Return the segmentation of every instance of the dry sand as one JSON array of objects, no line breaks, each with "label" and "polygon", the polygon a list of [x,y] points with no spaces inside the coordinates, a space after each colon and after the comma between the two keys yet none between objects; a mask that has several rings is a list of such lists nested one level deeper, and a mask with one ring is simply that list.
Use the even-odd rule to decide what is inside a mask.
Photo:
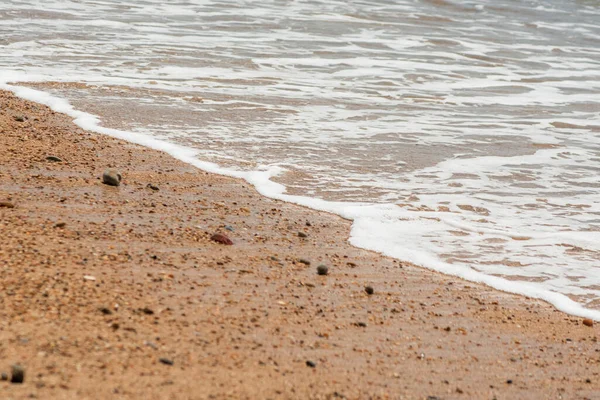
[{"label": "dry sand", "polygon": [[[597,325],[590,327],[540,301],[509,295],[352,247],[347,244],[350,223],[339,217],[264,198],[242,181],[210,175],[153,150],[84,131],[73,125],[67,117],[0,91],[0,288],[0,371],[10,375],[11,364],[19,363],[26,369],[24,384],[0,382],[1,399],[268,399],[292,398],[493,399],[600,398],[600,350]],[[117,168],[124,177],[119,188],[102,184],[100,177],[107,167]],[[235,244],[226,246],[210,239],[217,231],[228,236]],[[315,269],[322,263],[330,267],[328,276],[318,276]],[[365,285],[373,286],[375,294],[367,295]],[[47,156],[57,156],[64,161],[50,161]]]}]

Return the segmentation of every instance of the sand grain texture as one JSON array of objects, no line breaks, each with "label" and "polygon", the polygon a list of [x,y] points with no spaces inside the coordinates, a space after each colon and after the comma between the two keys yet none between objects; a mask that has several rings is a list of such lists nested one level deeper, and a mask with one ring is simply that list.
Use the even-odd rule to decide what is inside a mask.
[{"label": "sand grain texture", "polygon": [[[26,372],[24,384],[0,383],[1,399],[127,399],[316,398],[466,399],[597,398],[600,391],[600,347],[597,341],[598,325],[585,326],[581,319],[564,315],[543,302],[505,294],[348,246],[349,222],[335,216],[263,198],[244,182],[205,173],[159,152],[84,131],[73,125],[68,118],[39,105],[17,99],[7,92],[0,92],[0,200],[15,207],[0,207],[0,372],[9,372],[12,364],[21,364]],[[106,168],[117,168],[124,177],[119,188],[102,184],[100,178]],[[228,236],[234,245],[224,245],[210,239],[216,232]],[[318,276],[316,266],[328,265],[328,275]],[[374,295],[367,295],[364,286],[373,286]]]}]

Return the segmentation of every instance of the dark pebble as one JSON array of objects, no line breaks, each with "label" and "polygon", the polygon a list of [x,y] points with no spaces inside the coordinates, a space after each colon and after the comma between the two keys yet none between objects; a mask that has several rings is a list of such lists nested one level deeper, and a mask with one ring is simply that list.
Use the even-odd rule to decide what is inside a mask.
[{"label": "dark pebble", "polygon": [[155,191],[158,191],[159,189],[159,187],[153,184],[150,184],[150,183],[146,186],[149,188]]},{"label": "dark pebble", "polygon": [[54,162],[60,162],[64,161],[60,158],[56,156],[54,156],[50,155],[52,156],[48,156],[47,155],[46,160]]},{"label": "dark pebble", "polygon": [[122,179],[122,178],[121,174],[117,171],[110,169],[106,169],[108,170],[105,170],[102,176],[102,183],[112,186],[119,186]]},{"label": "dark pebble", "polygon": [[427,396],[427,400],[440,400],[440,398],[436,396]]},{"label": "dark pebble", "polygon": [[23,122],[25,121],[25,117],[21,115],[17,115],[19,116],[14,116],[14,120],[18,122]]},{"label": "dark pebble", "polygon": [[359,327],[367,327],[367,324],[364,322],[356,322],[355,325]]},{"label": "dark pebble", "polygon": [[233,245],[233,241],[228,237],[225,235],[220,233],[216,233],[211,236],[211,240],[212,240],[218,243],[226,245]]},{"label": "dark pebble", "polygon": [[12,203],[4,201],[0,201],[0,208],[15,208],[15,205]]},{"label": "dark pebble", "polygon": [[305,233],[303,232],[298,232],[298,236],[301,238],[305,238],[309,236]]},{"label": "dark pebble", "polygon": [[159,358],[159,361],[164,364],[167,365],[173,365],[174,363],[174,361],[170,359],[166,358]]},{"label": "dark pebble", "polygon": [[112,312],[109,308],[105,307],[102,307],[99,309],[102,314],[107,315],[111,315],[112,313]]},{"label": "dark pebble", "polygon": [[0,380],[5,381],[9,380],[8,379],[8,374],[4,372],[3,371],[0,375]]},{"label": "dark pebble", "polygon": [[232,226],[228,225],[227,224],[224,228],[229,231],[233,232],[234,230],[234,228]]},{"label": "dark pebble", "polygon": [[65,222],[61,222],[57,223],[53,226],[56,228],[63,228],[67,225],[66,224]]},{"label": "dark pebble", "polygon": [[306,364],[307,366],[313,368],[315,368],[317,364],[315,362],[308,360],[307,359]]},{"label": "dark pebble", "polygon": [[587,378],[585,382],[587,383],[591,383],[592,382],[591,379]]},{"label": "dark pebble", "polygon": [[506,381],[507,384],[511,384],[514,382],[510,379]]},{"label": "dark pebble", "polygon": [[17,383],[19,384],[24,382],[25,370],[22,366],[21,366],[17,364],[11,366],[11,377],[10,382],[13,383]]},{"label": "dark pebble", "polygon": [[319,265],[317,268],[317,274],[320,275],[328,275],[328,267],[324,265]]},{"label": "dark pebble", "polygon": [[374,292],[374,290],[372,286],[367,286],[365,287],[365,291],[368,295],[372,295]]},{"label": "dark pebble", "polygon": [[145,314],[150,315],[154,314],[154,311],[151,309],[147,307],[144,307],[144,308],[140,310]]},{"label": "dark pebble", "polygon": [[297,261],[299,262],[306,265],[310,265],[311,263],[310,261],[302,258]]}]

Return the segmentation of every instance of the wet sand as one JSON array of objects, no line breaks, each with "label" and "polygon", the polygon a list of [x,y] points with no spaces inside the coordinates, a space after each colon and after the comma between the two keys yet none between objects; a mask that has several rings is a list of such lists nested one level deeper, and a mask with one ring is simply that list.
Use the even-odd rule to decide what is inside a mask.
[{"label": "wet sand", "polygon": [[[0,382],[2,399],[98,399],[313,398],[468,399],[597,398],[600,388],[600,353],[598,324],[590,327],[540,301],[510,295],[348,246],[349,222],[339,217],[260,197],[246,182],[204,173],[165,154],[76,128],[67,117],[0,91],[0,288],[0,371],[9,374],[12,363],[25,367],[25,383]],[[99,180],[105,168],[116,168],[124,175],[120,187],[107,186]],[[210,239],[216,232],[229,236],[234,245],[225,245]],[[329,266],[329,276],[316,275],[320,264]],[[373,286],[374,294],[366,294],[365,286]]]}]

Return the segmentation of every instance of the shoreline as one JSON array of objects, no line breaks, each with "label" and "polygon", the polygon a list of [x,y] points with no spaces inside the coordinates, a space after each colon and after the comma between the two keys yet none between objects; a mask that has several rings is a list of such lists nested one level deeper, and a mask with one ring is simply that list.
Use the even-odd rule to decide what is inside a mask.
[{"label": "shoreline", "polygon": [[[23,82],[23,86],[4,84],[7,90],[26,100],[41,103],[56,111],[62,112],[73,118],[73,122],[81,128],[99,134],[106,135],[145,147],[163,152],[178,160],[195,167],[202,171],[243,180],[252,185],[257,192],[268,198],[301,206],[313,210],[331,213],[352,222],[352,226],[359,225],[365,215],[361,210],[366,204],[366,209],[375,208],[377,212],[394,214],[397,206],[390,204],[347,203],[287,194],[284,186],[272,180],[272,176],[278,174],[278,167],[261,171],[241,171],[224,168],[215,163],[198,159],[194,149],[133,132],[102,126],[96,116],[77,109],[61,98],[39,90],[39,86],[44,87],[44,82]],[[550,304],[558,310],[570,315],[594,320],[600,323],[600,310],[588,308],[564,294],[537,286],[532,282],[518,280],[514,281],[506,277],[491,275],[466,267],[449,263],[419,254],[406,255],[390,250],[384,239],[372,241],[372,229],[362,230],[358,229],[359,234],[350,236],[349,242],[356,247],[371,251],[430,270],[478,284],[483,284],[497,290],[530,298],[539,299]],[[367,224],[370,212],[367,211]],[[0,91],[4,87],[0,83]],[[58,84],[52,81],[51,85]]]},{"label": "shoreline", "polygon": [[[0,132],[3,170],[0,176],[0,199],[15,208],[0,207],[1,230],[4,241],[0,254],[3,275],[2,318],[3,360],[10,360],[0,371],[9,371],[11,362],[26,366],[25,384],[0,383],[10,398],[106,398],[117,395],[121,398],[296,398],[428,398],[524,398],[572,395],[590,399],[600,388],[597,347],[598,324],[591,327],[541,301],[509,294],[356,248],[347,243],[350,223],[340,217],[263,197],[241,180],[209,174],[160,152],[77,128],[68,117],[0,90]],[[116,188],[103,185],[98,178],[108,166],[122,171],[124,184]],[[235,244],[227,247],[210,239],[215,232],[228,235]],[[315,269],[320,263],[329,266],[329,276],[318,276]],[[373,286],[374,295],[365,294],[364,286]],[[49,161],[48,156],[59,157],[63,162]]]}]

